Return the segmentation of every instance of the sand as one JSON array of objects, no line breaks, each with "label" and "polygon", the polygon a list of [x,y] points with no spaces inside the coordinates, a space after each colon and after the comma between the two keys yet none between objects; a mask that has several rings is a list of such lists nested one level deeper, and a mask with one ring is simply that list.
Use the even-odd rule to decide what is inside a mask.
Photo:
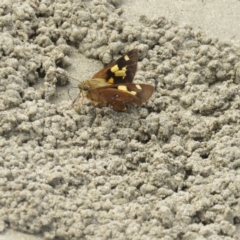
[{"label": "sand", "polygon": [[[0,239],[182,239],[240,239],[240,149],[240,101],[239,92],[240,74],[239,25],[221,27],[229,31],[228,37],[217,30],[222,19],[227,22],[217,9],[226,10],[230,18],[237,20],[240,14],[232,14],[240,8],[240,1],[229,1],[228,7],[223,7],[224,1],[218,2],[198,1],[193,5],[183,0],[181,7],[172,1],[167,5],[166,1],[112,1],[46,1],[4,1],[0,3],[2,32],[0,38],[1,45],[0,112],[0,232]],[[56,73],[56,69],[81,81],[90,78],[105,64],[134,48],[139,48],[139,62],[135,82],[155,85],[155,92],[149,101],[141,107],[130,107],[127,112],[117,112],[109,107],[97,108],[98,122],[91,103],[86,100],[78,112],[68,107],[80,91],[68,87],[76,87],[79,82]],[[213,12],[220,20],[215,24],[208,15]],[[202,30],[189,20],[191,16],[199,22]],[[202,8],[209,18],[201,22]],[[184,9],[187,14],[182,14],[187,18],[180,18],[180,12]]]}]

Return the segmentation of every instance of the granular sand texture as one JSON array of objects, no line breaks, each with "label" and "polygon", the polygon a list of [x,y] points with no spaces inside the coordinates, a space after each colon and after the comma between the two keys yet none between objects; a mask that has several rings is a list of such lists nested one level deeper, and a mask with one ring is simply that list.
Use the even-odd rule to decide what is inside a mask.
[{"label": "granular sand texture", "polygon": [[[0,228],[2,232],[9,228],[24,232],[41,235],[46,239],[221,239],[238,239],[240,235],[239,223],[240,219],[240,99],[239,95],[240,73],[240,47],[210,38],[200,31],[196,31],[190,27],[181,27],[161,17],[150,20],[143,15],[137,24],[123,21],[120,0],[101,1],[15,1],[10,5],[8,1],[1,1],[0,6],[2,32],[0,36],[1,47],[0,74],[0,204]],[[57,95],[59,87],[67,90],[68,78],[55,74],[57,70],[64,72],[70,67],[73,51],[106,64],[134,48],[139,48],[139,58],[138,69],[134,82],[155,85],[155,91],[151,99],[141,107],[131,108],[126,112],[116,112],[109,107],[97,108],[98,124],[91,102],[85,100],[78,113],[70,108],[71,100]],[[79,61],[78,71],[81,82],[81,63]],[[96,74],[89,68],[90,76]]]}]

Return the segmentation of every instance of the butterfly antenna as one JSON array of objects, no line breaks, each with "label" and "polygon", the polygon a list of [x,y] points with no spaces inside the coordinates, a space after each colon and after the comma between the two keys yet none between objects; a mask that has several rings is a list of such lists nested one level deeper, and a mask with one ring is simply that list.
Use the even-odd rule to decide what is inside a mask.
[{"label": "butterfly antenna", "polygon": [[[78,100],[81,98],[81,92],[80,92],[77,97],[78,98],[76,98],[72,101],[71,108],[76,107],[78,110],[82,104],[84,99],[84,94],[81,101]],[[78,82],[79,84],[79,80],[76,80],[78,79],[72,77],[65,73],[63,73],[56,69],[55,71],[56,73],[66,77],[73,80]],[[71,96],[70,95],[70,89],[75,88],[80,88],[78,87],[69,87],[68,90],[68,95],[71,100],[72,100]],[[79,104],[76,104],[77,103]]]},{"label": "butterfly antenna", "polygon": [[59,70],[55,70],[55,72],[61,75],[73,80],[79,82],[79,80],[73,77],[72,77],[65,73],[60,72]]}]

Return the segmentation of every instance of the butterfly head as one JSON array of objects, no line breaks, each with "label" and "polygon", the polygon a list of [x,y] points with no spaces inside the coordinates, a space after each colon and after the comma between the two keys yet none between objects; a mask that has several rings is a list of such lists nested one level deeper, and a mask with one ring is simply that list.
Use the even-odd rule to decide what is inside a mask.
[{"label": "butterfly head", "polygon": [[78,88],[79,88],[81,92],[88,92],[90,88],[90,84],[89,86],[88,81],[83,81],[85,82],[82,82],[78,84]]}]

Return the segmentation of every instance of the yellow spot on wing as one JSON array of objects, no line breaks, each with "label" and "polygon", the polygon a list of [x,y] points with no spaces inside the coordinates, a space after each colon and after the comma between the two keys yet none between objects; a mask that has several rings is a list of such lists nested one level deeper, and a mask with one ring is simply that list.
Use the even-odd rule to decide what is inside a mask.
[{"label": "yellow spot on wing", "polygon": [[128,61],[131,59],[127,56],[129,55],[125,55],[124,58],[127,62]]},{"label": "yellow spot on wing", "polygon": [[128,91],[127,87],[122,85],[121,85],[119,86],[118,87],[119,90],[127,92],[133,95],[136,95],[138,93],[134,91]]},{"label": "yellow spot on wing", "polygon": [[109,84],[113,84],[114,83],[114,79],[111,77],[108,81]]},{"label": "yellow spot on wing", "polygon": [[126,75],[126,71],[124,70],[119,70],[113,73],[116,75],[114,76],[119,77],[123,77],[123,79]]},{"label": "yellow spot on wing", "polygon": [[140,85],[136,84],[138,85],[134,85],[139,89],[142,89]]},{"label": "yellow spot on wing", "polygon": [[128,91],[126,86],[121,85],[117,87],[119,88],[117,89],[124,91]]},{"label": "yellow spot on wing", "polygon": [[110,70],[112,71],[110,72],[114,72],[113,73],[119,70],[119,69],[118,65],[114,65]]}]

